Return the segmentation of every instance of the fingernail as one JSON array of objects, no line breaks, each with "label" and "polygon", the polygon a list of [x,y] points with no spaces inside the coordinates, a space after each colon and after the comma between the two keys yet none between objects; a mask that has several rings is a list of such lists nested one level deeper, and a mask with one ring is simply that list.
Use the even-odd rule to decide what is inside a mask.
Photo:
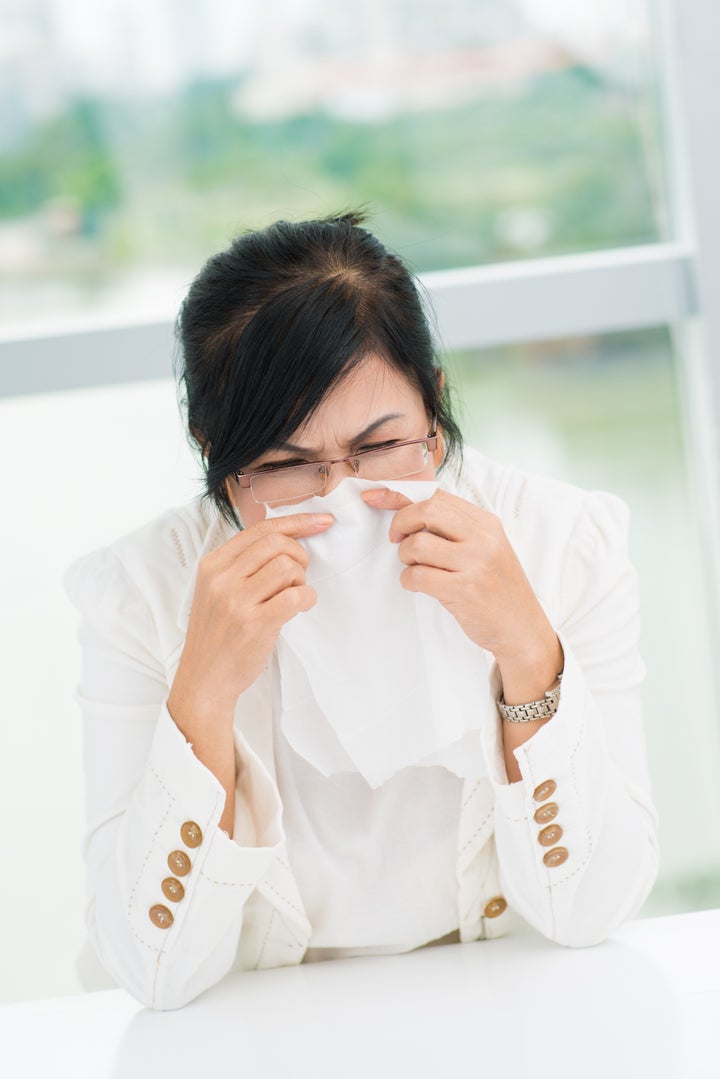
[{"label": "fingernail", "polygon": [[319,526],[326,526],[332,524],[334,521],[334,516],[330,514],[313,514],[312,517],[313,523]]},{"label": "fingernail", "polygon": [[361,497],[365,502],[374,503],[378,503],[383,499],[385,492],[379,489],[372,489],[362,493]]}]

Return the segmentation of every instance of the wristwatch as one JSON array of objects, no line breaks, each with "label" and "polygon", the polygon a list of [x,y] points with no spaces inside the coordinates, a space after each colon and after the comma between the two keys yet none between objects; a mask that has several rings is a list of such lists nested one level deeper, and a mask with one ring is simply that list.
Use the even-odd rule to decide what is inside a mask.
[{"label": "wristwatch", "polygon": [[522,723],[547,718],[555,714],[559,705],[562,673],[560,673],[553,684],[545,693],[542,699],[523,704],[509,705],[505,704],[502,691],[497,699],[496,703],[503,720]]}]

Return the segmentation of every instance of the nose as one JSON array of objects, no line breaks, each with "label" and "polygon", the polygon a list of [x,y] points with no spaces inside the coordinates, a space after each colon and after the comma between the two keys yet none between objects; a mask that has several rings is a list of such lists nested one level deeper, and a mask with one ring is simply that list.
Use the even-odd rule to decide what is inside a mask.
[{"label": "nose", "polygon": [[327,473],[326,483],[323,489],[320,493],[321,498],[326,496],[340,484],[343,480],[349,476],[355,476],[356,473],[351,461],[339,461],[329,465]]}]

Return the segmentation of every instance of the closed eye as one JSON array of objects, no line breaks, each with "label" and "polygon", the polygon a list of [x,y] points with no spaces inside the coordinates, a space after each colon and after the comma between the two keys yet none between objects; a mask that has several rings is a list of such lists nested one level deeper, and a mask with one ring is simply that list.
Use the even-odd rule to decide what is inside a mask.
[{"label": "closed eye", "polygon": [[[299,459],[291,459],[274,462],[253,469],[253,473],[262,472],[270,472],[283,468],[316,463],[308,460]],[[367,452],[375,450],[390,448],[401,440],[397,439],[365,445],[354,452]]]},{"label": "closed eye", "polygon": [[298,459],[294,459],[290,460],[285,460],[278,462],[273,462],[269,464],[261,466],[253,470],[255,472],[268,472],[273,471],[287,467],[291,467],[297,465],[309,464],[308,460]]},{"label": "closed eye", "polygon": [[367,446],[363,446],[358,452],[362,452],[376,449],[380,449],[389,448],[398,442],[400,440],[396,439],[380,443],[372,444]]}]

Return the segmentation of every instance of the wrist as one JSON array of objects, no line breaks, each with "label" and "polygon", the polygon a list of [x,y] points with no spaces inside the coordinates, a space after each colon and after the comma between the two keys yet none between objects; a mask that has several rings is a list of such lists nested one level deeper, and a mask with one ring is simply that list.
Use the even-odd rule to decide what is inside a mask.
[{"label": "wrist", "polygon": [[518,723],[525,724],[549,720],[557,711],[559,706],[562,674],[559,674],[552,687],[545,691],[541,698],[519,704],[506,704],[502,691],[496,700],[497,708],[503,720],[508,723]]},{"label": "wrist", "polygon": [[551,628],[550,634],[535,640],[524,649],[517,649],[508,656],[495,654],[501,677],[504,702],[509,705],[522,704],[541,699],[556,683],[558,675],[562,673],[564,666],[564,652],[557,636]]},{"label": "wrist", "polygon": [[172,685],[167,701],[167,709],[172,719],[189,741],[208,736],[209,732],[219,732],[225,730],[231,734],[234,721],[234,706],[223,700],[215,699],[208,694],[184,691],[182,686]]}]

